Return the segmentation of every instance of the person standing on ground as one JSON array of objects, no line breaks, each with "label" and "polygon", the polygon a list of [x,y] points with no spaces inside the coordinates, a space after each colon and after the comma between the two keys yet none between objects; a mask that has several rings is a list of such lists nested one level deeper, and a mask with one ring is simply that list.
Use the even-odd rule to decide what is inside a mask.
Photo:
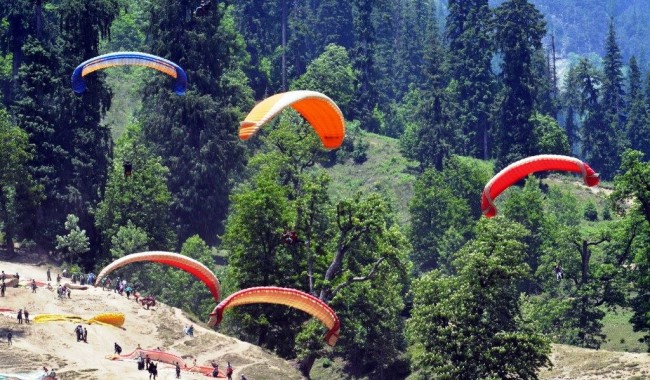
[{"label": "person standing on ground", "polygon": [[233,370],[233,369],[230,362],[229,361],[227,362],[226,375],[228,380],[232,380]]},{"label": "person standing on ground", "polygon": [[5,296],[6,286],[5,281],[4,283],[4,279],[0,285],[0,296],[3,297]]},{"label": "person standing on ground", "polygon": [[49,267],[46,272],[47,277],[47,281],[51,281],[51,272]]},{"label": "person standing on ground", "polygon": [[87,330],[84,326],[83,331],[83,340],[86,344],[87,342]]},{"label": "person standing on ground", "polygon": [[32,293],[36,293],[37,285],[34,278],[33,280],[32,278],[31,288],[32,286]]},{"label": "person standing on ground", "polygon": [[30,323],[29,318],[29,313],[27,309],[24,309],[23,313],[24,315],[26,325]]},{"label": "person standing on ground", "polygon": [[10,330],[7,334],[7,339],[9,347],[10,346],[12,346],[12,339],[13,335],[11,331]]},{"label": "person standing on ground", "polygon": [[181,369],[180,366],[178,362],[175,363],[176,377],[177,379],[181,379],[180,378]]},{"label": "person standing on ground", "polygon": [[21,309],[20,308],[17,314],[17,319],[19,324],[22,324],[23,314],[23,310]]}]

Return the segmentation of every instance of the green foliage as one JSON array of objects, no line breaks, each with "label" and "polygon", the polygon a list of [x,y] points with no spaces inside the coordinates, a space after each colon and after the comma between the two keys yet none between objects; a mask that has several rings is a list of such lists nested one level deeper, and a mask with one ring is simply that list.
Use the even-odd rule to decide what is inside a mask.
[{"label": "green foliage", "polygon": [[65,225],[65,229],[68,233],[62,236],[58,235],[56,237],[57,242],[56,249],[63,251],[64,257],[66,260],[73,261],[79,261],[81,255],[89,251],[90,247],[89,239],[85,230],[81,230],[79,226],[79,218],[73,214],[69,214],[66,219]]},{"label": "green foliage", "polygon": [[191,14],[197,4],[158,0],[148,4],[147,10],[151,16],[148,32],[151,52],[181,64],[191,79],[187,96],[180,97],[170,92],[168,84],[161,76],[152,76],[146,87],[141,117],[145,141],[149,144],[154,154],[159,155],[170,171],[168,186],[172,196],[172,221],[180,242],[197,233],[209,244],[215,244],[228,208],[228,196],[233,184],[232,179],[242,168],[244,157],[243,146],[237,143],[238,121],[243,119],[245,110],[252,105],[251,91],[243,70],[246,60],[245,43],[236,30],[231,8],[223,4],[214,5],[204,18],[178,17]]},{"label": "green foliage", "polygon": [[584,219],[590,221],[597,221],[598,219],[598,211],[596,206],[594,202],[590,201],[585,204],[583,216],[584,214]]},{"label": "green foliage", "polygon": [[519,283],[527,276],[528,268],[523,262],[526,247],[521,241],[527,232],[519,225],[500,218],[492,220],[483,219],[477,224],[476,240],[470,242],[458,252],[454,264],[458,275],[451,276],[435,270],[415,281],[413,288],[414,301],[411,317],[407,323],[407,332],[412,348],[412,367],[423,378],[460,379],[482,379],[503,378],[538,379],[538,370],[551,364],[549,359],[550,345],[546,339],[526,326],[521,319],[520,298],[517,289]]},{"label": "green foliage", "polygon": [[409,206],[412,219],[411,228],[409,235],[413,249],[413,260],[422,271],[443,265],[448,265],[452,253],[459,249],[472,235],[473,222],[481,216],[480,206],[475,202],[492,173],[491,167],[474,159],[454,156],[445,162],[445,168],[440,172],[433,169],[428,169],[420,176],[415,184],[413,198]]},{"label": "green foliage", "polygon": [[[647,253],[647,248],[650,243],[648,228],[650,224],[650,190],[647,185],[647,179],[650,174],[650,163],[642,161],[643,155],[640,151],[627,150],[622,158],[621,173],[615,179],[615,190],[611,197],[616,201],[618,212],[625,212],[638,219],[643,218],[646,223],[639,227],[639,237],[634,255],[634,264],[636,265],[635,286],[636,293],[631,302],[634,314],[631,320],[635,331],[646,333],[641,340],[650,347],[650,321],[647,316],[650,309],[650,262]],[[627,210],[630,197],[635,200],[631,210]]]},{"label": "green foliage", "polygon": [[602,82],[601,75],[586,58],[580,61],[575,72],[577,82],[579,86],[578,90],[581,99],[580,108],[580,113],[583,119],[582,130],[582,154],[587,162],[605,179],[611,179],[618,168],[617,132],[608,121],[606,117],[605,109],[600,99]]},{"label": "green foliage", "polygon": [[146,231],[136,226],[129,219],[127,225],[119,227],[116,233],[111,238],[111,245],[110,252],[112,259],[118,259],[127,255],[134,253],[147,251],[151,240]]},{"label": "green foliage", "polygon": [[331,98],[341,109],[344,115],[352,115],[351,107],[353,104],[354,90],[354,86],[357,79],[356,74],[352,67],[348,54],[345,48],[332,44],[325,46],[325,51],[317,58],[310,62],[305,73],[291,83],[291,89],[298,90],[309,90],[321,92]]},{"label": "green foliage", "polygon": [[5,110],[0,109],[0,227],[3,237],[0,243],[4,241],[8,252],[12,255],[14,239],[24,236],[24,228],[28,227],[29,214],[33,213],[39,198],[40,188],[34,184],[32,177],[29,171],[29,160],[33,158],[31,147],[29,146],[27,133],[10,122],[9,116]]},{"label": "green foliage", "polygon": [[[131,124],[120,138],[115,149],[115,157],[106,188],[104,197],[98,206],[95,215],[95,223],[102,236],[104,252],[113,251],[113,240],[121,229],[129,224],[146,235],[148,240],[134,242],[136,246],[145,245],[152,249],[165,250],[173,248],[175,244],[175,236],[171,226],[170,209],[172,198],[166,182],[170,171],[162,163],[162,159],[154,155],[142,139],[142,132],[140,126]],[[132,173],[129,177],[124,174],[123,164],[127,161],[132,164]],[[117,248],[119,252],[123,252],[122,248]],[[135,251],[124,251],[129,254]]]},{"label": "green foliage", "polygon": [[[531,270],[531,274],[535,274],[539,266],[540,258],[546,246],[552,239],[552,234],[555,226],[549,224],[544,207],[545,199],[537,180],[534,176],[529,176],[522,191],[514,191],[508,199],[504,202],[503,211],[503,215],[508,219],[522,225],[529,233],[524,237],[522,241],[527,247],[525,257],[525,261]],[[538,284],[534,281],[525,281],[525,285],[524,289],[529,293],[536,293],[539,289]]]},{"label": "green foliage", "polygon": [[551,154],[570,155],[570,148],[569,141],[565,132],[559,125],[556,120],[551,117],[535,112],[530,120],[533,128],[533,133],[536,144],[535,151],[539,154]]},{"label": "green foliage", "polygon": [[[318,139],[304,128],[295,128],[285,122],[290,118],[283,118],[264,140],[266,153],[258,153],[249,165],[251,176],[232,196],[232,208],[223,238],[223,245],[229,252],[229,280],[238,288],[263,285],[276,285],[301,289],[317,296],[337,309],[342,322],[351,327],[350,334],[341,337],[336,347],[339,353],[358,368],[384,368],[394,362],[403,343],[401,334],[385,334],[385,331],[397,331],[401,328],[399,314],[402,308],[401,292],[407,280],[406,275],[410,270],[407,258],[408,244],[393,222],[389,204],[378,195],[357,196],[334,203],[327,194],[329,178],[318,171],[308,170],[320,149]],[[284,356],[299,356],[303,373],[308,374],[314,359],[320,354],[322,346],[322,328],[319,335],[311,324],[304,325],[307,315],[275,306],[245,307],[235,311],[230,326],[245,338],[272,349]],[[302,242],[297,245],[286,245],[280,236],[287,230],[295,230]]]},{"label": "green foliage", "polygon": [[488,141],[488,132],[491,128],[490,111],[493,103],[495,88],[494,79],[491,69],[491,63],[494,47],[491,24],[492,17],[487,0],[453,0],[448,2],[448,13],[445,26],[447,37],[449,41],[449,61],[451,78],[458,84],[458,106],[457,113],[452,117],[463,129],[464,135],[469,137],[470,142],[467,151],[462,153],[485,159],[489,158]]},{"label": "green foliage", "polygon": [[650,113],[645,95],[642,89],[641,71],[634,56],[631,56],[629,64],[629,94],[627,98],[627,122],[626,126],[627,136],[631,148],[643,152],[647,157],[650,153]]},{"label": "green foliage", "polygon": [[533,127],[530,120],[533,115],[533,109],[536,96],[535,87],[536,80],[533,70],[533,58],[535,51],[541,48],[541,40],[546,32],[545,22],[541,13],[531,4],[524,0],[509,0],[500,5],[495,11],[496,40],[499,50],[503,57],[503,62],[501,66],[503,86],[499,108],[498,137],[496,150],[497,154],[497,168],[502,168],[509,164],[518,160],[535,154],[535,146],[530,142],[535,141]]}]

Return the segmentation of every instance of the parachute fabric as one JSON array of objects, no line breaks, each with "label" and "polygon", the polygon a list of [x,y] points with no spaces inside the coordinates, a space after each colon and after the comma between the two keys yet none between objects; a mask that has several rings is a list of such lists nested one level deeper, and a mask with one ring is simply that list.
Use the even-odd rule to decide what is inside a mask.
[{"label": "parachute fabric", "polygon": [[339,108],[332,99],[319,92],[303,90],[298,90],[276,94],[260,102],[249,112],[244,121],[240,122],[239,136],[241,140],[247,140],[256,133],[263,126],[274,118],[286,108],[290,106],[303,116],[312,126],[326,149],[335,149],[341,147],[345,134],[345,124],[343,116]]},{"label": "parachute fabric", "polygon": [[187,76],[184,70],[176,64],[168,60],[151,54],[136,52],[115,52],[98,56],[85,61],[75,68],[71,78],[73,91],[78,94],[82,93],[87,89],[84,79],[85,76],[95,71],[104,69],[109,67],[130,65],[148,67],[164,73],[176,79],[174,86],[174,92],[178,95],[184,95],[187,88]]},{"label": "parachute fabric", "polygon": [[159,263],[181,269],[191,274],[201,280],[209,289],[216,301],[219,301],[219,292],[220,286],[219,281],[213,272],[199,261],[177,253],[160,251],[149,251],[138,253],[130,254],[114,261],[104,268],[99,274],[95,282],[95,286],[98,286],[103,278],[113,271],[129,264],[139,262],[146,262]]},{"label": "parachute fabric", "polygon": [[585,185],[590,187],[598,185],[599,181],[598,174],[587,164],[576,158],[559,155],[538,155],[523,159],[509,165],[494,176],[486,185],[482,194],[481,206],[483,213],[486,217],[490,218],[496,215],[497,211],[494,201],[502,192],[515,183],[533,173],[543,171],[565,171],[579,173],[582,175]]},{"label": "parachute fabric", "polygon": [[228,309],[237,306],[250,304],[265,303],[276,304],[288,306],[301,310],[313,316],[318,319],[329,329],[324,338],[328,345],[335,346],[339,336],[340,322],[335,312],[323,301],[307,293],[294,289],[268,286],[270,287],[255,287],[241,290],[232,294],[221,302],[216,307],[210,315],[209,325],[214,326],[220,323],[223,317],[223,312]]}]

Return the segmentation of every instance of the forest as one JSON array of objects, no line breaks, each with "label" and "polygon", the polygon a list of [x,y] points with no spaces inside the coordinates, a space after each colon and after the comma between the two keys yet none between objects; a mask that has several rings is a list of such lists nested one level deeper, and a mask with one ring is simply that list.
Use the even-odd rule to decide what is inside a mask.
[{"label": "forest", "polygon": [[[624,310],[645,351],[650,349],[650,73],[647,66],[648,24],[638,2],[489,0],[239,0],[17,0],[0,2],[0,255],[11,259],[26,249],[40,249],[74,273],[99,272],[106,264],[132,253],[157,250],[182,253],[213,269],[221,283],[222,297],[255,285],[299,289],[327,303],[341,319],[340,339],[332,349],[323,341],[324,327],[302,311],[271,305],[244,305],[227,313],[219,330],[293,360],[307,378],[316,364],[326,367],[339,360],[346,378],[391,379],[534,379],[550,364],[551,342],[598,349],[608,341],[603,320],[613,312]],[[326,150],[307,121],[288,110],[247,142],[238,140],[239,123],[255,104],[269,96],[291,90],[317,90],[335,101],[346,119],[346,136],[340,149]],[[510,188],[498,200],[498,217],[483,218],[480,201],[484,186],[498,172],[513,162],[538,154],[570,155],[588,163],[601,177],[597,196],[578,184],[578,176],[538,173]],[[186,273],[147,263],[120,270],[142,288],[205,323],[215,304],[209,289]],[[69,80],[78,64],[101,54],[122,51],[146,52],[174,62],[187,71],[187,93],[175,95],[170,77],[141,66],[99,70],[86,77],[87,91],[76,95]],[[366,173],[370,146],[394,140],[399,152],[378,147],[394,164],[405,161],[410,191],[387,192],[391,178],[377,188],[361,188],[332,175],[337,168],[353,167],[355,173]],[[286,244],[281,235],[295,230],[300,244]],[[562,266],[562,279],[553,271]]]}]

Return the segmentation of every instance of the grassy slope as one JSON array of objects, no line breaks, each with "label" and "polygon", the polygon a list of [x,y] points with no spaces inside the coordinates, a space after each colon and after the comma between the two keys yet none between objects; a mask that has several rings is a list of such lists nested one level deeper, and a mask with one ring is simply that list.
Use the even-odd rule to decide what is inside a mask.
[{"label": "grassy slope", "polygon": [[336,200],[350,197],[359,192],[377,191],[385,195],[391,202],[397,214],[398,221],[402,226],[408,223],[409,219],[408,208],[408,203],[413,195],[413,187],[415,176],[410,168],[416,167],[417,163],[408,160],[399,153],[399,142],[395,139],[370,133],[366,133],[365,137],[369,144],[367,156],[367,161],[359,165],[354,164],[350,161],[342,165],[337,165],[326,169],[332,178],[330,186],[330,196]]}]

